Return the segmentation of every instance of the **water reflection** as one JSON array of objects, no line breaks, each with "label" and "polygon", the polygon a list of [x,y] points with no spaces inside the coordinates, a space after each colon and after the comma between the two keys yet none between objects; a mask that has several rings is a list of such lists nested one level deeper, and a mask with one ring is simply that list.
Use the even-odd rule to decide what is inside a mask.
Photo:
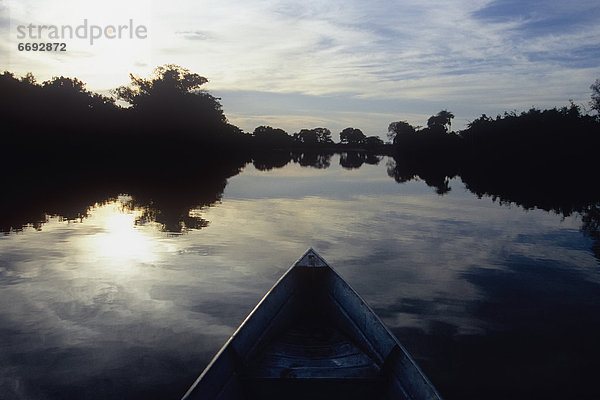
[{"label": "water reflection", "polygon": [[587,206],[583,213],[582,219],[583,221],[582,230],[584,234],[593,239],[594,243],[592,249],[599,260],[600,260],[600,203]]},{"label": "water reflection", "polygon": [[423,180],[428,186],[433,187],[438,195],[443,195],[447,193],[451,190],[449,183],[450,179],[457,175],[449,174],[444,168],[440,169],[438,165],[434,164],[429,165],[425,163],[411,159],[399,158],[393,158],[388,161],[387,165],[388,175],[398,183],[405,183],[416,179]]},{"label": "water reflection", "polygon": [[[3,372],[0,389],[6,399],[112,398],[178,398],[262,296],[290,264],[310,246],[314,246],[373,307],[409,349],[446,398],[516,398],[531,398],[530,393],[541,390],[548,398],[559,398],[576,383],[582,397],[598,394],[592,380],[575,372],[593,370],[600,348],[593,339],[600,334],[600,278],[597,261],[590,250],[596,221],[593,207],[588,210],[589,221],[576,214],[563,216],[536,209],[500,206],[489,197],[475,197],[458,178],[448,179],[449,192],[440,197],[420,180],[408,180],[400,186],[386,174],[387,159],[375,166],[365,162],[360,168],[347,168],[335,154],[329,160],[329,168],[307,168],[293,161],[280,168],[262,170],[270,161],[246,166],[242,173],[195,188],[198,178],[156,187],[135,186],[130,196],[117,197],[85,208],[85,218],[72,221],[50,216],[40,230],[29,228],[0,238],[0,368]],[[210,223],[179,236],[165,231],[169,220],[178,232],[183,215],[199,216]],[[166,209],[174,210],[167,219],[145,218],[148,213],[164,214]],[[580,230],[583,223],[592,233],[585,237]]]},{"label": "water reflection", "polygon": [[90,210],[88,214],[91,223],[98,225],[102,231],[86,236],[80,245],[89,253],[90,258],[96,258],[101,263],[113,265],[125,265],[132,261],[150,263],[156,260],[154,252],[154,242],[153,238],[137,229],[136,225],[145,211],[129,207],[133,198],[129,196],[120,196],[118,200]]},{"label": "water reflection", "polygon": [[[97,171],[78,183],[78,187],[68,189],[60,183],[52,185],[32,171],[20,173],[8,178],[4,186],[12,195],[1,198],[0,228],[3,232],[20,231],[26,224],[40,230],[51,215],[68,220],[80,220],[88,217],[90,208],[97,204],[104,204],[114,201],[119,193],[129,194],[128,207],[136,210],[136,224],[158,223],[164,232],[181,233],[207,227],[210,221],[203,216],[203,210],[220,202],[228,179],[239,174],[250,160],[238,155],[213,156],[196,165],[185,162],[185,168],[177,172],[172,166],[161,171],[158,166],[140,171],[135,175],[114,174],[114,170]],[[600,260],[599,219],[598,206],[600,199],[598,187],[575,176],[569,181],[547,179],[551,182],[531,182],[512,176],[508,179],[499,171],[493,173],[471,169],[461,170],[441,159],[428,158],[425,162],[414,157],[397,155],[393,157],[386,157],[387,175],[402,184],[413,181],[423,181],[439,195],[445,195],[452,190],[450,181],[458,175],[469,190],[479,197],[488,196],[502,204],[515,204],[526,209],[539,208],[566,216],[579,213],[583,219],[582,231],[594,240],[593,250]],[[291,163],[320,170],[331,168],[334,152],[305,151],[301,152],[278,150],[265,153],[254,153],[251,164],[261,172],[284,168]],[[336,155],[342,168],[355,171],[366,165],[378,165],[384,157],[373,153],[356,151],[345,151]],[[67,171],[57,170],[61,175]],[[281,182],[286,186],[291,182]]]},{"label": "water reflection", "polygon": [[302,166],[307,167],[311,167],[319,169],[323,169],[331,167],[331,159],[334,153],[327,153],[316,151],[312,152],[308,151],[305,152],[293,154],[293,160]]},{"label": "water reflection", "polygon": [[377,165],[384,157],[372,153],[353,151],[348,151],[340,154],[340,165],[347,169],[351,169],[360,168],[364,164]]},{"label": "water reflection", "polygon": [[[3,187],[10,196],[3,196],[0,201],[0,230],[4,232],[17,232],[22,230],[24,226],[31,226],[39,230],[53,216],[72,221],[87,218],[91,209],[96,206],[113,202],[122,194],[131,196],[126,205],[130,210],[136,210],[136,224],[158,223],[165,232],[179,233],[206,227],[209,223],[198,210],[211,206],[220,201],[228,178],[238,174],[246,163],[245,159],[233,158],[224,158],[218,162],[200,162],[181,170],[171,168],[161,171],[158,165],[154,168],[128,172],[105,170],[95,171],[73,185],[62,180],[50,183],[37,170],[16,174]],[[74,172],[48,171],[56,174],[67,181]]]}]

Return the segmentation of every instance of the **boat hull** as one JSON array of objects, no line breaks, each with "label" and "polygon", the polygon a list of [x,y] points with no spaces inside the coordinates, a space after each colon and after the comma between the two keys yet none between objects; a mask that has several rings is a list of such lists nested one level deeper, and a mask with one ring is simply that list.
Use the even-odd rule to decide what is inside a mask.
[{"label": "boat hull", "polygon": [[310,398],[429,399],[441,399],[438,393],[407,352],[366,303],[312,248],[286,272],[255,308],[221,350],[186,394],[183,399],[231,399]]}]

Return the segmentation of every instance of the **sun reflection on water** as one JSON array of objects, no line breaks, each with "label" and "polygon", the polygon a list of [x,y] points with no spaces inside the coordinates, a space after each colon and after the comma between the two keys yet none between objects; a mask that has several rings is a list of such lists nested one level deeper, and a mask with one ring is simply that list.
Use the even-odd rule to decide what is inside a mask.
[{"label": "sun reflection on water", "polygon": [[127,204],[130,198],[122,196],[117,200],[95,208],[90,212],[90,216],[97,228],[97,233],[87,237],[85,244],[94,259],[121,265],[125,268],[132,263],[153,263],[157,257],[155,249],[155,239],[146,233],[135,223],[143,211],[129,208]]}]

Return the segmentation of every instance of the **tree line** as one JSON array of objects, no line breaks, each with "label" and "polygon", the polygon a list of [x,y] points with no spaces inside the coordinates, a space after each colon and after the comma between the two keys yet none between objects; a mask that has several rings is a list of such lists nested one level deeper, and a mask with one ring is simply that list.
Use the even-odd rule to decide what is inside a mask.
[{"label": "tree line", "polygon": [[[189,149],[191,145],[196,150],[222,148],[264,149],[327,146],[335,145],[331,130],[321,127],[301,130],[291,135],[281,129],[268,126],[259,126],[250,134],[229,123],[222,109],[220,99],[203,90],[203,85],[208,82],[206,78],[176,65],[164,65],[156,68],[150,77],[144,78],[130,74],[130,83],[112,90],[109,97],[87,90],[85,83],[76,78],[58,77],[39,83],[31,72],[20,78],[7,71],[0,75],[0,114],[14,144],[18,137],[27,137],[26,144],[31,147],[36,141],[44,148],[53,145],[69,148],[85,142],[95,144],[86,150],[97,149],[108,143],[120,142],[121,146],[146,147],[153,145],[160,149],[168,143],[182,145],[182,149]],[[348,128],[340,132],[341,144],[368,147],[383,146],[383,141],[376,136],[368,137],[358,129]]]},{"label": "tree line", "polygon": [[[344,169],[379,163],[382,154],[390,156],[387,174],[399,183],[415,179],[423,180],[440,194],[450,191],[449,181],[459,175],[468,189],[480,196],[490,196],[501,201],[514,202],[526,208],[537,207],[567,215],[577,211],[586,216],[594,215],[591,226],[598,221],[597,153],[600,146],[600,79],[593,84],[590,108],[595,114],[586,113],[576,104],[544,110],[534,108],[520,113],[509,112],[493,117],[482,115],[457,132],[452,130],[453,112],[444,109],[427,119],[425,126],[414,126],[402,120],[389,123],[386,144],[378,137],[368,137],[359,129],[349,127],[339,132],[340,142],[335,144],[328,128],[303,129],[293,134],[268,126],[260,126],[248,133],[229,123],[218,99],[203,89],[206,78],[174,65],[159,66],[148,79],[130,75],[130,83],[112,90],[110,97],[88,91],[78,78],[55,77],[40,84],[31,73],[19,78],[8,72],[0,74],[0,113],[4,125],[0,133],[4,151],[4,161],[12,170],[0,177],[0,185],[13,195],[0,198],[0,209],[7,211],[0,219],[12,228],[19,225],[10,221],[21,209],[28,215],[39,213],[42,221],[49,206],[36,203],[55,198],[53,209],[59,206],[63,193],[85,192],[98,203],[104,200],[101,188],[116,187],[160,208],[178,210],[165,220],[165,226],[177,226],[196,197],[201,198],[202,187],[222,188],[227,178],[235,175],[250,161],[260,170],[278,168],[292,162],[316,168],[328,168],[334,153],[341,153],[340,164]],[[83,213],[89,201],[75,201],[77,213]],[[172,195],[182,191],[191,192],[194,196]],[[186,198],[186,203],[179,204],[177,198]],[[200,204],[211,203],[218,195]],[[203,182],[212,175],[214,182]],[[156,215],[168,215],[155,210]]]},{"label": "tree line", "polygon": [[[162,146],[167,142],[194,145],[198,148],[220,146],[231,148],[273,149],[278,148],[349,146],[383,152],[392,150],[406,157],[422,157],[424,151],[429,153],[428,159],[443,160],[450,151],[456,154],[479,152],[500,145],[522,146],[531,141],[545,141],[549,130],[554,138],[558,137],[557,130],[587,129],[599,119],[583,114],[578,106],[549,110],[532,109],[523,114],[507,113],[494,119],[483,115],[470,123],[464,131],[451,132],[452,112],[443,110],[429,118],[425,127],[415,127],[405,121],[392,122],[388,128],[389,146],[385,146],[383,140],[377,136],[367,136],[359,129],[350,126],[339,132],[340,143],[334,143],[331,130],[323,127],[304,129],[290,135],[282,129],[261,125],[249,134],[229,123],[222,109],[220,100],[203,89],[208,80],[204,77],[176,65],[169,64],[156,68],[150,77],[143,78],[130,74],[130,83],[112,90],[110,97],[87,91],[84,83],[76,78],[58,77],[39,83],[31,73],[19,78],[7,71],[0,75],[0,89],[3,95],[0,101],[0,109],[5,125],[14,131],[37,133],[32,139],[41,139],[47,145],[47,135],[52,132],[53,142],[69,147],[78,142],[92,140],[96,148],[104,142],[116,141],[132,145],[153,144]],[[600,112],[600,79],[592,85],[591,109]],[[541,129],[545,130],[544,138],[534,137]]]}]

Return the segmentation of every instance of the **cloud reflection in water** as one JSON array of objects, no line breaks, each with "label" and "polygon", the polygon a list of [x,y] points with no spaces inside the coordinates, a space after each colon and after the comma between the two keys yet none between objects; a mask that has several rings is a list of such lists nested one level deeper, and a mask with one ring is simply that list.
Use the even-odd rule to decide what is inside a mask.
[{"label": "cloud reflection in water", "polygon": [[[263,174],[250,168],[230,180],[221,203],[199,210],[210,225],[181,235],[171,236],[152,223],[135,224],[138,211],[124,207],[125,199],[94,208],[83,222],[67,222],[51,219],[40,231],[30,230],[0,237],[0,366],[3,372],[0,389],[8,399],[101,398],[178,398],[222,344],[287,267],[311,245],[372,305],[387,324],[410,344],[413,337],[423,338],[423,347],[415,346],[417,356],[426,357],[442,340],[488,334],[495,329],[513,329],[492,324],[494,318],[483,314],[481,305],[494,304],[495,309],[510,314],[516,305],[505,301],[511,294],[494,292],[491,276],[501,276],[504,287],[511,287],[509,280],[569,275],[569,290],[579,283],[589,289],[599,282],[596,261],[579,229],[580,222],[576,216],[564,218],[538,210],[524,211],[517,207],[498,206],[489,199],[478,199],[465,190],[459,180],[450,181],[453,190],[441,198],[419,181],[398,185],[387,177],[383,166],[366,166],[358,170],[345,170],[333,164],[329,169],[316,171],[314,180],[295,165]],[[539,273],[519,275],[515,260],[533,260]],[[560,293],[561,280],[552,280],[550,293]],[[526,286],[540,283],[528,280],[520,285],[521,294]],[[546,276],[542,268],[552,269]]]}]

